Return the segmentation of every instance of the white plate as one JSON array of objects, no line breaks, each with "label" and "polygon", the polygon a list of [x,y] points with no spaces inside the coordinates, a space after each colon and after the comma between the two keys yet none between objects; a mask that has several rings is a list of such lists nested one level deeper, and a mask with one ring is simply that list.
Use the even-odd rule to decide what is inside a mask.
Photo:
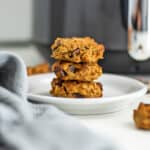
[{"label": "white plate", "polygon": [[29,77],[29,89],[28,98],[32,100],[33,101],[52,104],[65,111],[66,112],[73,114],[80,114],[84,115],[95,114],[100,114],[109,113],[121,110],[125,107],[129,106],[132,102],[137,100],[137,99],[145,94],[147,90],[147,87],[142,83],[134,79],[122,76],[109,74],[103,74],[97,81],[102,83],[104,91],[103,92],[103,97],[101,98],[72,98],[54,97],[48,93],[51,87],[51,80],[56,76],[52,73],[49,74],[46,74],[36,75]]}]

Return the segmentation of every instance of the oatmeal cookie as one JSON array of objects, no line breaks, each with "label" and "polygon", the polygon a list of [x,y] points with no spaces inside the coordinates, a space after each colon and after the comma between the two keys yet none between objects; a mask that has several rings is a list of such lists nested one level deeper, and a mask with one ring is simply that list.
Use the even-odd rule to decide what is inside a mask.
[{"label": "oatmeal cookie", "polygon": [[31,67],[32,66],[27,67],[27,72],[28,76],[30,76],[36,74],[47,73],[51,71],[50,65],[47,63],[43,63],[45,64],[39,64],[35,66]]},{"label": "oatmeal cookie", "polygon": [[64,81],[57,79],[53,79],[52,84],[52,90],[49,92],[53,95],[59,97],[67,97],[80,98],[78,97],[82,98],[84,97],[88,98],[101,97],[102,95],[102,85],[98,82],[87,82],[71,81]]},{"label": "oatmeal cookie", "polygon": [[53,64],[52,69],[52,71],[54,71],[57,77],[62,80],[70,80],[87,81],[91,81],[97,79],[101,74],[102,76],[102,68],[96,63],[89,64],[85,63],[75,63],[69,62],[57,61],[57,62]]},{"label": "oatmeal cookie", "polygon": [[63,60],[77,63],[84,62],[90,63],[92,62],[96,62],[100,59],[103,59],[104,47],[102,44],[99,44],[95,42],[95,40],[89,37],[85,37],[81,38],[77,37],[72,37],[74,38],[57,38],[54,43],[51,47],[52,51],[52,57],[59,60]]},{"label": "oatmeal cookie", "polygon": [[138,128],[145,129],[149,129],[150,131],[150,104],[139,103],[141,104],[138,106],[138,109],[134,110],[133,118],[137,127]]}]

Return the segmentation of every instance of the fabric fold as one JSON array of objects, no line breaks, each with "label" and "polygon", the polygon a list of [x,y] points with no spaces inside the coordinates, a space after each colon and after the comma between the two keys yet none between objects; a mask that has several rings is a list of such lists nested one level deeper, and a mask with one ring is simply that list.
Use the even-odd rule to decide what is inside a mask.
[{"label": "fabric fold", "polygon": [[104,136],[99,136],[92,132],[88,129],[82,125],[74,118],[62,112],[55,107],[50,105],[31,104],[27,102],[27,81],[26,68],[24,62],[19,57],[14,54],[5,52],[0,52],[0,149],[7,150],[117,150],[115,144],[113,143]]}]

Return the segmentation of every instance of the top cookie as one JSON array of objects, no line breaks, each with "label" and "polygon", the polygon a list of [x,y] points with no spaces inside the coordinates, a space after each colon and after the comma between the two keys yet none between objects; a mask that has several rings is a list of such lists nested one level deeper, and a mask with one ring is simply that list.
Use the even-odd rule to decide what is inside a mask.
[{"label": "top cookie", "polygon": [[70,38],[57,38],[54,43],[51,47],[52,51],[52,57],[56,59],[68,61],[77,63],[84,62],[90,63],[95,62],[99,61],[98,60],[103,58],[104,48],[105,47],[101,44],[96,43],[95,40],[89,37],[82,37],[84,38],[77,37],[74,37]]}]

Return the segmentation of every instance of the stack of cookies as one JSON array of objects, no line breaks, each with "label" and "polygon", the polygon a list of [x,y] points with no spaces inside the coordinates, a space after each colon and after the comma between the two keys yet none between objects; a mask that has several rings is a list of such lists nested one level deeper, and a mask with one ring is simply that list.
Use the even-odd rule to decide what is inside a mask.
[{"label": "stack of cookies", "polygon": [[54,71],[57,77],[57,78],[53,79],[52,83],[52,87],[51,94],[55,96],[62,97],[90,97],[88,98],[97,97],[101,97],[102,95],[102,85],[98,82],[93,81],[96,80],[101,74],[102,76],[102,68],[97,64],[98,60],[103,58],[104,48],[105,47],[101,44],[96,43],[95,40],[89,37],[80,38],[78,37],[75,37],[71,38],[57,38],[54,43],[51,47],[52,51],[52,57],[58,60],[54,63],[52,67],[52,71]]}]

